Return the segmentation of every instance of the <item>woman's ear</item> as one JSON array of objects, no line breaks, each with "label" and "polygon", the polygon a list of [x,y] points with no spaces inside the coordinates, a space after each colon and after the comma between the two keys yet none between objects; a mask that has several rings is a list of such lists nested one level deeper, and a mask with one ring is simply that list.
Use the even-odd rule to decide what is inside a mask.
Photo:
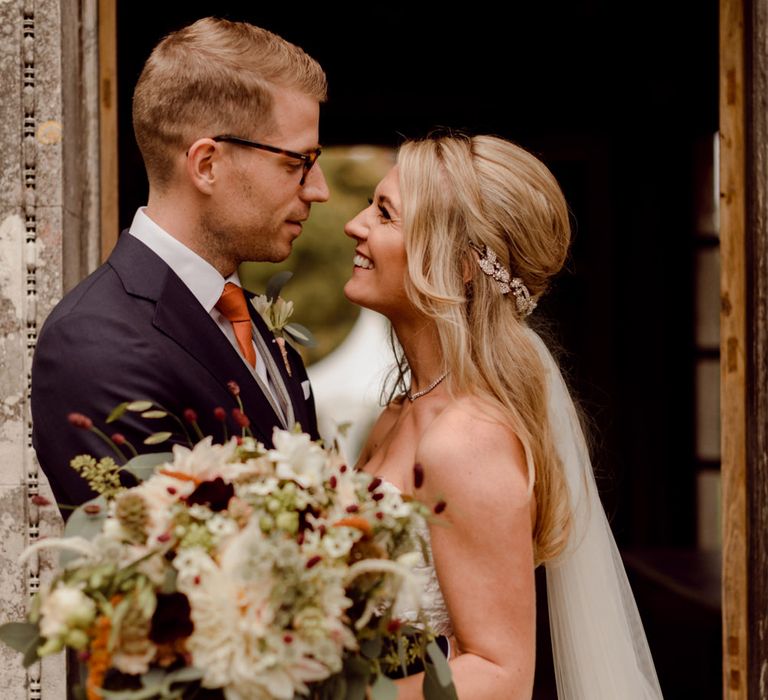
[{"label": "woman's ear", "polygon": [[470,285],[474,275],[474,271],[473,267],[476,263],[475,254],[471,249],[462,261],[462,265],[463,281],[465,285]]},{"label": "woman's ear", "polygon": [[220,155],[220,146],[210,138],[201,138],[191,145],[186,155],[186,173],[191,183],[203,194],[211,194],[216,175],[216,171]]}]

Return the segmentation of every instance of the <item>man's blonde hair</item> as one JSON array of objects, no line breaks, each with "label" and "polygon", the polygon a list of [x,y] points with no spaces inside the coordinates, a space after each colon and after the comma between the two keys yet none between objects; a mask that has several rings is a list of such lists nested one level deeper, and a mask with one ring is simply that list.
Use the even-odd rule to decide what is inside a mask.
[{"label": "man's blonde hair", "polygon": [[571,234],[568,208],[558,183],[542,162],[520,147],[497,137],[448,134],[403,144],[398,156],[403,232],[409,270],[405,287],[413,304],[436,322],[451,393],[483,396],[500,408],[525,449],[536,506],[534,538],[536,564],[547,561],[563,550],[569,532],[571,516],[564,473],[548,423],[546,371],[526,329],[526,321],[517,310],[513,294],[502,295],[495,280],[480,269],[472,244],[484,250],[487,245],[511,274],[520,278],[534,297],[545,293],[552,277],[562,268],[568,251]]},{"label": "man's blonde hair", "polygon": [[300,48],[266,30],[244,22],[235,22],[209,17],[169,34],[153,50],[140,75],[133,97],[133,122],[135,134],[151,184],[160,187],[168,183],[172,175],[174,156],[188,147],[198,138],[228,133],[248,138],[270,129],[274,87],[294,89],[321,102],[325,101],[327,93],[326,77],[320,65]]}]

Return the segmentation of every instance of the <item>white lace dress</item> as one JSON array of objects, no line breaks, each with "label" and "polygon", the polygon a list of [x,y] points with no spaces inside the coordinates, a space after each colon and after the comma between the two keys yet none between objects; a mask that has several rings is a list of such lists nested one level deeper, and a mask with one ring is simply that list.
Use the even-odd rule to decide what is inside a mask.
[{"label": "white lace dress", "polygon": [[[415,569],[425,583],[424,594],[422,608],[430,627],[435,634],[450,637],[454,634],[451,622],[433,563],[424,561],[424,557],[420,555],[418,564]],[[419,527],[419,533],[428,545],[428,549],[431,557],[430,534],[427,524],[421,520],[421,527]]]}]

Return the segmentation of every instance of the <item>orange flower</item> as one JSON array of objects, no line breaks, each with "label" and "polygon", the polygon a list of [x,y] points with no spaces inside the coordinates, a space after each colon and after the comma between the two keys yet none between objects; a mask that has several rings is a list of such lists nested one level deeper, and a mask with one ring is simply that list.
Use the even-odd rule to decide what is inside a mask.
[{"label": "orange flower", "polygon": [[346,526],[356,528],[363,532],[366,537],[370,537],[372,534],[372,528],[370,523],[364,517],[351,515],[353,516],[348,516],[334,523],[334,527]]},{"label": "orange flower", "polygon": [[91,644],[91,652],[87,663],[88,667],[88,676],[86,686],[87,700],[101,700],[102,696],[100,691],[102,687],[106,673],[110,665],[111,659],[108,649],[108,642],[110,634],[111,623],[108,617],[103,615],[98,617],[92,630],[93,640]]},{"label": "orange flower", "polygon": [[192,475],[182,472],[172,470],[160,469],[158,473],[169,477],[174,478],[180,481],[191,481],[196,485],[200,485],[203,481],[201,479]]}]

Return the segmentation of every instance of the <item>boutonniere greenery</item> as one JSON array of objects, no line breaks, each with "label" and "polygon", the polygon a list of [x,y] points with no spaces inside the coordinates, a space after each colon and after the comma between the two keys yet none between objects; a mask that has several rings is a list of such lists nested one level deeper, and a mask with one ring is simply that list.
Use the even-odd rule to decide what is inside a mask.
[{"label": "boutonniere greenery", "polygon": [[300,324],[288,321],[294,310],[293,302],[284,299],[279,295],[283,287],[292,278],[293,273],[289,271],[284,271],[272,276],[267,285],[266,294],[254,296],[251,301],[254,307],[275,337],[275,341],[279,348],[287,371],[290,377],[292,373],[285,346],[286,341],[308,347],[316,346],[316,340],[308,329]]}]

